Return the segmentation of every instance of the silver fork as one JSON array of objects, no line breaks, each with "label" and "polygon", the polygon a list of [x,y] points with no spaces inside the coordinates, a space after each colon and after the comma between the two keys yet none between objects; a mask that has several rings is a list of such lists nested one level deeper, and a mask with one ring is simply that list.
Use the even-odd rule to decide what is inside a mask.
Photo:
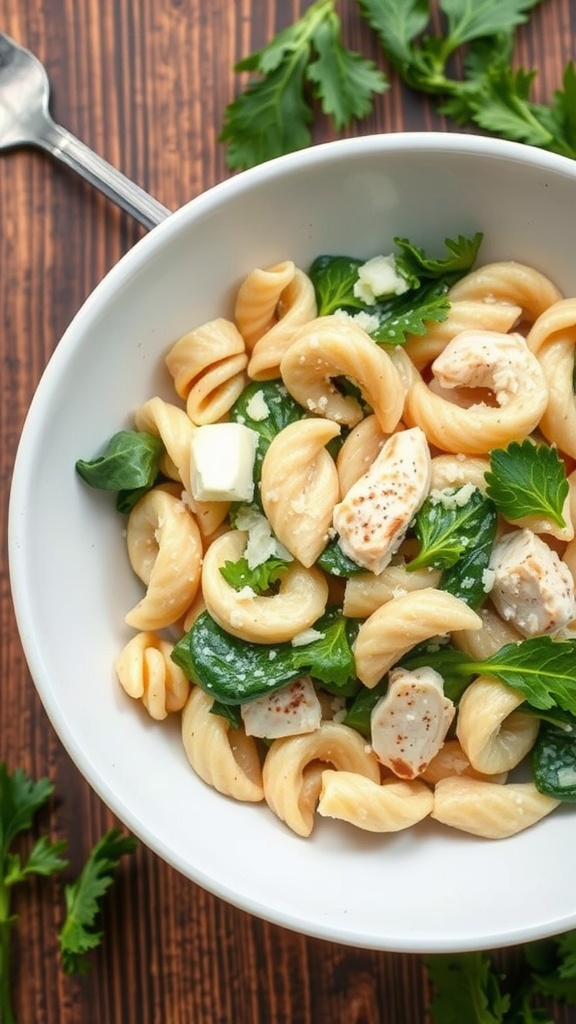
[{"label": "silver fork", "polygon": [[166,218],[172,212],[164,206],[52,119],[49,110],[50,86],[45,68],[35,56],[4,33],[0,33],[0,150],[29,145],[40,147],[75,171],[147,228],[151,228]]}]

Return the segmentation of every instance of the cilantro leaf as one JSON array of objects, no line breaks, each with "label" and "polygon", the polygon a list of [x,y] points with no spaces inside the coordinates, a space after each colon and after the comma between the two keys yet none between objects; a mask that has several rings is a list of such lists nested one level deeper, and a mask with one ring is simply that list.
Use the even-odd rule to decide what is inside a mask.
[{"label": "cilantro leaf", "polygon": [[509,0],[494,2],[494,0],[441,0],[440,6],[446,17],[451,48],[454,49],[473,40],[502,33],[509,33],[528,20],[527,13],[542,0]]},{"label": "cilantro leaf", "polygon": [[457,954],[438,954],[425,957],[425,962],[433,988],[433,996],[430,1007],[432,1024],[505,1024],[510,1006],[510,996],[501,991],[500,980],[488,955],[482,952]]},{"label": "cilantro leaf", "polygon": [[133,851],[137,842],[132,836],[122,836],[119,828],[111,828],[94,846],[77,880],[65,887],[66,917],[59,934],[59,939],[63,969],[68,974],[85,974],[89,968],[87,953],[99,945],[103,934],[96,926],[102,898],[113,882],[113,875],[121,856]]},{"label": "cilantro leaf", "polygon": [[220,567],[220,571],[225,580],[237,591],[241,590],[245,587],[249,587],[257,594],[261,594],[269,590],[272,585],[280,579],[291,563],[283,559],[277,558],[270,558],[259,565],[251,568],[247,558],[243,557],[235,562],[228,561]]},{"label": "cilantro leaf", "polygon": [[564,464],[554,447],[525,440],[521,443],[512,441],[505,449],[494,449],[490,454],[490,470],[486,472],[487,492],[501,514],[511,521],[517,521],[529,516],[538,516],[550,519],[560,527],[566,525],[562,511],[569,489]]},{"label": "cilantro leaf", "polygon": [[238,63],[234,70],[255,73],[244,92],[227,106],[219,140],[228,145],[227,160],[230,169],[242,169],[294,150],[305,148],[311,141],[310,127],[314,113],[305,87],[310,84],[314,95],[338,130],[349,125],[354,117],[361,118],[371,110],[373,96],[387,88],[386,79],[373,62],[345,48],[342,42],[340,20],[335,12],[335,0],[315,0],[299,19],[279,32],[266,46]]},{"label": "cilantro leaf", "polygon": [[450,307],[450,303],[447,296],[448,286],[443,280],[433,280],[422,283],[418,288],[378,303],[369,310],[379,321],[378,325],[368,333],[376,342],[392,345],[399,345],[405,342],[408,335],[424,335],[432,322],[442,322],[447,318]]}]

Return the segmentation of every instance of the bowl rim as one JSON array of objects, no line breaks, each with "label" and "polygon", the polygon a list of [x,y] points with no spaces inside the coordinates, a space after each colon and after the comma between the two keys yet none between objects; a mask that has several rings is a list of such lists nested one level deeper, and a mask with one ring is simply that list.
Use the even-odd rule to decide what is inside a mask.
[{"label": "bowl rim", "polygon": [[[51,689],[50,681],[45,675],[41,648],[21,585],[24,576],[25,548],[21,534],[22,514],[31,486],[31,458],[39,428],[51,390],[71,352],[82,343],[83,331],[96,312],[140,266],[181,232],[185,232],[198,214],[218,204],[223,196],[241,195],[259,183],[297,169],[306,169],[318,162],[338,161],[343,155],[424,152],[467,154],[522,163],[576,179],[576,164],[568,158],[519,143],[464,133],[421,132],[399,132],[386,135],[368,135],[326,142],[269,161],[220,182],[190,200],[136,242],[110,269],[87,297],[62,335],[45,367],[29,406],[16,451],[8,505],[8,565],[13,604],[19,635],[31,678],[52,726],[74,764],[106,806],[154,852],[188,878],[233,905],[271,923],[315,937],[348,945],[401,952],[426,952],[461,951],[502,945],[501,934],[484,934],[481,944],[463,941],[456,947],[449,937],[421,947],[408,942],[387,946],[322,921],[304,927],[300,917],[272,910],[256,900],[240,896],[224,881],[206,877],[201,871],[195,873],[134,815],[85,753]],[[550,935],[576,925],[576,910],[565,922],[551,921],[547,931],[541,924],[506,936],[506,945]]]}]

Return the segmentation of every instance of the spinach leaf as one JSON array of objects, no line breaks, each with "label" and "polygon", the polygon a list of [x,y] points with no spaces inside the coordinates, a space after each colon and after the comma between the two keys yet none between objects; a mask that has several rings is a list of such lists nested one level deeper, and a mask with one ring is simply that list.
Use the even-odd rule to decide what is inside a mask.
[{"label": "spinach leaf", "polygon": [[576,802],[576,733],[557,728],[543,721],[531,755],[533,777],[536,788],[542,793],[563,801]]},{"label": "spinach leaf", "polygon": [[344,724],[354,729],[367,739],[371,737],[371,713],[381,697],[385,695],[388,686],[387,677],[378,683],[376,687],[369,689],[363,686],[354,698],[347,710],[344,719]]},{"label": "spinach leaf", "polygon": [[487,492],[494,502],[499,512],[510,520],[517,520],[529,516],[541,516],[550,519],[562,528],[565,524],[562,510],[569,488],[564,465],[556,449],[545,444],[535,444],[528,439],[521,443],[512,441],[505,449],[494,449],[490,454],[490,469],[485,475],[488,486]]},{"label": "spinach leaf", "polygon": [[337,539],[330,540],[317,560],[316,565],[327,573],[339,578],[348,578],[366,571],[366,570],[344,554]]},{"label": "spinach leaf", "polygon": [[458,496],[466,497],[465,488],[444,490],[439,497],[427,498],[415,518],[415,531],[421,545],[419,552],[406,567],[411,571],[426,566],[444,569],[439,586],[464,601],[472,608],[479,608],[486,598],[485,579],[484,575],[489,563],[497,526],[497,514],[494,504],[475,487],[465,502]]},{"label": "spinach leaf", "polygon": [[335,609],[325,614],[313,627],[320,635],[310,643],[300,646],[284,643],[274,645],[254,644],[229,635],[205,612],[200,615],[188,633],[174,645],[171,657],[189,678],[222,704],[242,704],[280,688],[303,674],[308,674],[319,681],[324,689],[346,696],[354,692],[357,687],[352,646],[358,626],[343,617],[339,611]]},{"label": "spinach leaf", "polygon": [[314,260],[309,269],[309,276],[315,288],[319,316],[328,316],[341,309],[348,311],[359,311],[367,308],[365,303],[358,297],[354,295],[354,287],[358,280],[358,269],[366,261],[346,256],[340,256],[320,255]]},{"label": "spinach leaf", "polygon": [[410,571],[426,567],[441,569],[452,567],[468,549],[473,547],[486,518],[495,519],[494,505],[484,497],[478,488],[471,489],[464,487],[459,488],[446,488],[425,500],[415,518],[414,529],[420,544],[420,551],[405,567]]},{"label": "spinach leaf", "polygon": [[[262,464],[265,455],[273,439],[284,427],[305,417],[306,412],[288,393],[281,381],[274,380],[262,382],[253,382],[247,386],[231,408],[230,413],[230,420],[244,424],[257,433],[258,441],[255,457],[254,470],[255,493],[254,500],[260,501],[259,492]],[[251,411],[251,403],[256,395],[261,395],[262,402],[258,403],[259,409],[264,408],[266,415],[260,419],[260,411],[256,419]]]},{"label": "spinach leaf", "polygon": [[109,440],[103,455],[92,460],[77,460],[75,467],[77,472],[87,484],[94,488],[118,491],[117,508],[120,512],[128,513],[139,498],[154,485],[158,475],[160,460],[165,450],[163,443],[160,439],[145,432],[125,430],[117,433]]}]

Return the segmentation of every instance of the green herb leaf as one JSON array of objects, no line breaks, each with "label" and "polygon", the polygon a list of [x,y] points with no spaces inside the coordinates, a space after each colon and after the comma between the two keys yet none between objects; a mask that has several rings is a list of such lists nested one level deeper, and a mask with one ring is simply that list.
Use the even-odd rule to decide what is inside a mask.
[{"label": "green herb leaf", "polygon": [[32,828],[37,813],[44,807],[53,791],[53,785],[47,777],[35,781],[19,768],[10,773],[5,762],[0,762],[0,1020],[9,1024],[14,1021],[11,1002],[10,979],[11,932],[18,919],[11,909],[11,897],[14,886],[33,875],[48,876],[66,867],[66,862],[61,856],[65,846],[65,841],[52,842],[45,836],[36,840],[24,861],[19,853],[10,850],[15,839]]},{"label": "green herb leaf", "polygon": [[517,643],[506,644],[493,655],[483,660],[475,661],[463,653],[447,646],[436,651],[420,652],[406,657],[402,662],[406,667],[413,668],[428,665],[434,668],[451,684],[462,685],[469,682],[477,675],[490,675],[522,693],[529,704],[535,708],[545,710],[556,706],[576,716],[576,639],[555,640],[548,636],[529,637]]},{"label": "green herb leaf", "polygon": [[220,568],[220,572],[224,578],[235,590],[239,591],[248,586],[257,594],[265,593],[276,582],[281,578],[291,563],[285,560],[277,558],[270,558],[254,568],[250,568],[247,558],[244,557],[235,562],[228,561]]},{"label": "green herb leaf", "polygon": [[255,644],[234,637],[217,625],[207,612],[202,613],[196,620],[190,631],[174,645],[171,657],[187,676],[221,704],[241,704],[272,692],[304,674],[309,674],[319,681],[323,687],[345,695],[357,690],[352,645],[358,626],[345,619],[337,610],[331,610],[313,626],[322,636],[301,647],[287,642],[275,645]]},{"label": "green herb leaf", "polygon": [[376,342],[391,345],[403,345],[409,335],[421,336],[429,330],[430,324],[443,322],[447,318],[450,307],[450,303],[447,296],[448,286],[444,280],[432,280],[425,282],[415,289],[389,299],[381,300],[369,308],[372,315],[378,317],[379,325],[369,331],[370,335]]},{"label": "green herb leaf", "polygon": [[251,78],[246,89],[227,108],[219,140],[228,145],[227,160],[230,169],[243,169],[277,156],[306,147],[311,143],[310,125],[313,113],[305,87],[310,82],[324,112],[332,119],[336,128],[341,129],[370,111],[373,96],[387,88],[386,79],[373,62],[345,48],[341,39],[340,21],[335,12],[335,0],[316,0],[296,22],[281,31],[262,49],[237,64],[235,70],[251,72],[260,77]]},{"label": "green herb leaf", "polygon": [[443,258],[430,258],[423,249],[415,245],[407,238],[397,237],[393,240],[401,252],[396,256],[396,261],[401,272],[408,278],[413,277],[419,282],[423,279],[449,279],[451,283],[453,274],[456,279],[467,273],[475,264],[483,238],[483,232],[478,232],[470,237],[459,235],[456,239],[446,238],[444,243],[448,254]]},{"label": "green herb leaf", "polygon": [[500,980],[488,955],[482,952],[458,954],[438,954],[425,957],[425,962],[433,988],[433,996],[430,1007],[432,1024],[505,1024],[510,1006],[510,996],[501,991]]},{"label": "green herb leaf", "polygon": [[526,439],[523,443],[511,442],[506,449],[494,449],[490,454],[490,469],[485,475],[488,486],[487,494],[494,502],[499,512],[508,519],[514,521],[529,516],[547,517],[562,528],[565,524],[562,510],[569,488],[564,465],[556,449],[544,444],[535,444]]},{"label": "green herb leaf", "polygon": [[[487,517],[495,524],[496,515],[493,511],[494,505],[476,488],[468,494],[465,488],[445,488],[441,493],[426,499],[415,517],[414,527],[420,546],[418,554],[405,566],[410,572],[425,567],[443,569],[453,566],[465,552],[474,546]],[[467,496],[463,502],[460,495]]]},{"label": "green herb leaf", "polygon": [[313,44],[316,56],[307,66],[306,78],[314,84],[314,95],[320,101],[323,112],[331,118],[335,128],[339,130],[349,125],[353,119],[361,119],[371,112],[374,95],[383,92],[388,87],[383,75],[373,62],[344,47],[341,40],[339,19],[333,11],[326,19],[318,24],[313,36]]},{"label": "green herb leaf", "polygon": [[492,36],[502,33],[512,33],[514,29],[528,20],[528,12],[542,0],[481,0],[477,2],[470,0],[441,0],[441,9],[447,18],[448,28],[448,35],[452,49],[479,38]]},{"label": "green herb leaf", "polygon": [[97,917],[100,911],[102,898],[112,884],[115,870],[121,857],[135,849],[136,841],[132,836],[122,836],[119,828],[111,828],[94,846],[85,865],[76,881],[65,887],[66,917],[59,934],[59,939],[63,969],[68,974],[85,974],[89,968],[87,953],[101,943],[103,932],[97,928]]}]

